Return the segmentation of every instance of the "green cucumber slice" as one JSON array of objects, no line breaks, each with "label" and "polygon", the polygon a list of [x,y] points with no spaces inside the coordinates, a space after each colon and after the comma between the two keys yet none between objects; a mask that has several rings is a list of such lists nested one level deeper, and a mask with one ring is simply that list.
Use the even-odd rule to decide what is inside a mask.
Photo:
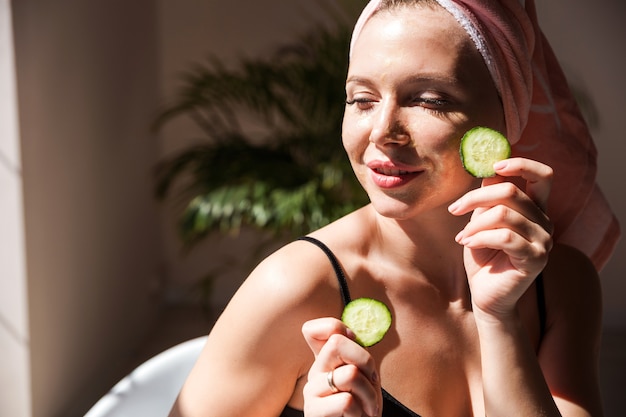
[{"label": "green cucumber slice", "polygon": [[467,172],[476,177],[481,178],[491,177],[495,176],[495,171],[492,166],[497,162],[509,158],[511,154],[511,147],[506,137],[497,131],[486,127],[475,127],[466,132],[461,140],[460,153],[462,163]]},{"label": "green cucumber slice", "polygon": [[381,341],[391,325],[392,319],[391,313],[389,309],[383,302],[370,298],[359,298],[352,301],[346,305],[343,311],[341,319],[343,323],[355,333],[357,343],[365,347],[371,346]]}]

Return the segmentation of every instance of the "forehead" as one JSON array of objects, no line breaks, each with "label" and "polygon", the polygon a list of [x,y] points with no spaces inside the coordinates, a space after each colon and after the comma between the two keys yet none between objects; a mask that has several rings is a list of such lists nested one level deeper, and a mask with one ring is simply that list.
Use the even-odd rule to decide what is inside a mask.
[{"label": "forehead", "polygon": [[373,71],[382,63],[397,69],[411,67],[415,70],[429,68],[433,70],[438,66],[449,71],[459,68],[460,61],[482,59],[465,31],[451,14],[439,7],[411,6],[407,5],[381,11],[371,17],[355,41],[351,59],[351,67],[369,67]]}]

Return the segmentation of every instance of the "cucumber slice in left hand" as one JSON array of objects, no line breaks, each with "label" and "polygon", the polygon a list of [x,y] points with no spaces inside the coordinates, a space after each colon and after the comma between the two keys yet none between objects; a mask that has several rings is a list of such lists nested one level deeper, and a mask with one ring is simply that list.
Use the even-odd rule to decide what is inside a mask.
[{"label": "cucumber slice in left hand", "polygon": [[466,132],[461,140],[460,151],[461,160],[464,168],[472,175],[479,178],[493,177],[496,173],[492,166],[497,162],[509,158],[511,154],[511,147],[506,137],[497,131],[486,127],[475,127]]},{"label": "cucumber slice in left hand", "polygon": [[355,333],[357,343],[365,347],[369,347],[381,341],[391,325],[392,319],[391,313],[389,309],[383,302],[370,298],[359,298],[352,301],[346,305],[343,311],[341,319],[347,327]]}]

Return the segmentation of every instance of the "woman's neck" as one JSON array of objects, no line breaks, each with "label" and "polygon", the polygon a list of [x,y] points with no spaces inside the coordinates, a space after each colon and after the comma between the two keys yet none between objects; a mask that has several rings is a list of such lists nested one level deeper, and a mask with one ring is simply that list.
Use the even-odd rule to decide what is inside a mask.
[{"label": "woman's neck", "polygon": [[388,259],[407,271],[414,270],[416,274],[423,277],[453,298],[464,296],[467,291],[467,283],[463,260],[463,248],[453,239],[469,221],[469,217],[456,217],[448,213],[446,209],[427,213],[419,217],[406,220],[391,219],[381,216],[370,206],[369,213],[373,220],[371,224],[375,225],[370,250],[378,252]]}]

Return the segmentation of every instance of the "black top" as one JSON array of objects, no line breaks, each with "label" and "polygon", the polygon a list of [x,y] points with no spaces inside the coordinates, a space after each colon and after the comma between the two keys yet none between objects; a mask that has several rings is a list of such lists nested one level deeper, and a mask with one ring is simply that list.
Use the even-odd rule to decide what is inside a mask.
[{"label": "black top", "polygon": [[[351,298],[345,275],[336,257],[333,253],[325,244],[318,240],[309,236],[304,236],[297,239],[307,241],[316,245],[327,255],[334,269],[340,288],[340,293],[344,306],[350,302]],[[383,400],[383,417],[420,417],[418,414],[411,410],[396,399],[383,388],[382,390]],[[536,286],[541,335],[542,338],[546,327],[546,309],[542,275],[540,274],[536,280]],[[304,411],[293,409],[287,405],[279,417],[304,417]]]}]

